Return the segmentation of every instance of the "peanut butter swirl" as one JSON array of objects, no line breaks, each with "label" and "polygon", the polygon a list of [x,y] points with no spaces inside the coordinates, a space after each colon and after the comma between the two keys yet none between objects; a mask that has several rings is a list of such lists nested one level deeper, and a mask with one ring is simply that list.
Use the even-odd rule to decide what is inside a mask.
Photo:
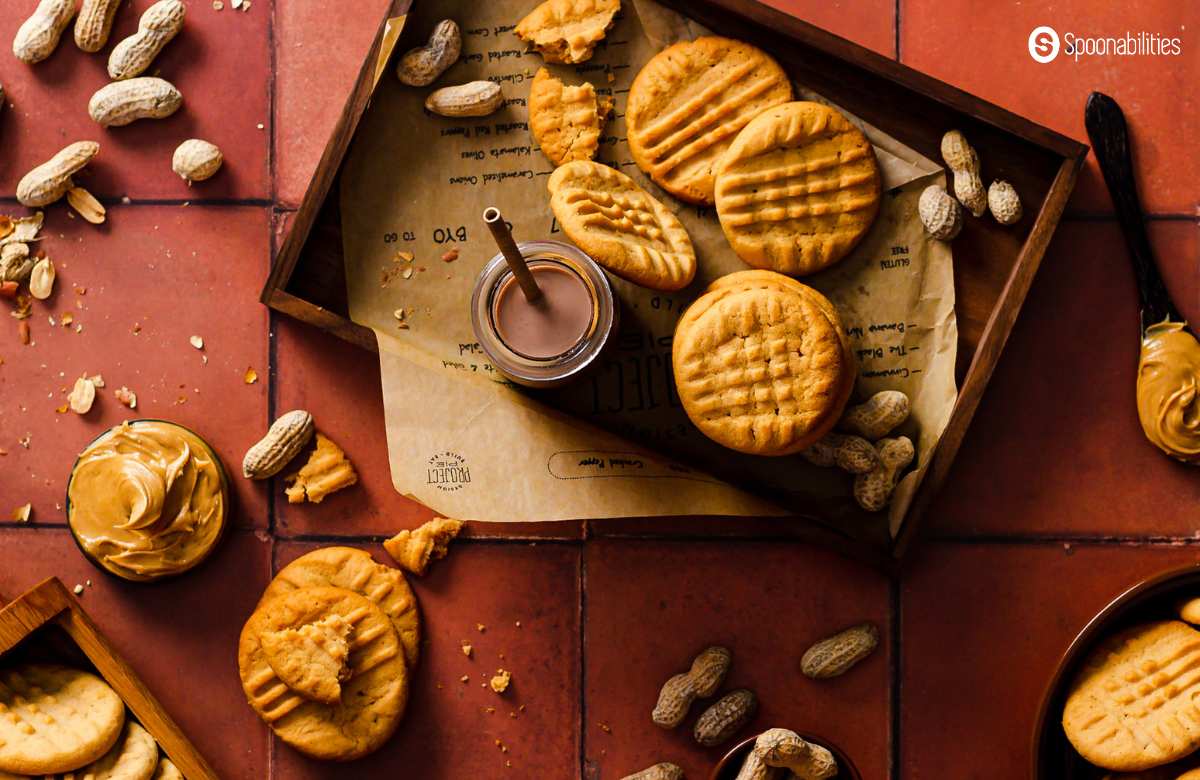
[{"label": "peanut butter swirl", "polygon": [[227,501],[222,469],[208,446],[191,431],[171,423],[145,420],[117,425],[86,448],[77,461],[68,486],[70,527],[83,549],[100,565],[124,579],[145,581],[185,571],[203,560],[221,535],[226,518]]},{"label": "peanut butter swirl", "polygon": [[1200,342],[1185,329],[1185,323],[1165,321],[1148,328],[1143,338],[1138,369],[1137,403],[1140,422],[1147,438],[1169,456],[1190,464],[1200,464]]}]

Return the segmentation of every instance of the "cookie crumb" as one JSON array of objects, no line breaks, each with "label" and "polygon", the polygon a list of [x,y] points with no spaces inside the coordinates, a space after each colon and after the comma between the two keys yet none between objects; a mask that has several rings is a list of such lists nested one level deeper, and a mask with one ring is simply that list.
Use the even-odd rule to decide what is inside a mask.
[{"label": "cookie crumb", "polygon": [[498,669],[496,675],[492,677],[489,683],[492,690],[498,694],[504,693],[507,689],[511,681],[511,673],[502,669]]},{"label": "cookie crumb", "polygon": [[471,644],[464,642],[461,646],[461,650],[464,656],[468,657],[468,658],[472,657],[473,651],[473,647]]},{"label": "cookie crumb", "polygon": [[73,589],[74,595],[80,595],[84,592],[84,588],[82,584],[76,584]]}]

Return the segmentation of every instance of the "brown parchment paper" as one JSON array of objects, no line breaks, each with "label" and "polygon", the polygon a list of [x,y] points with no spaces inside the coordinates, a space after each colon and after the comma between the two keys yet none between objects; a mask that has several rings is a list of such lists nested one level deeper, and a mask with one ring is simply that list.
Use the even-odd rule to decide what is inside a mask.
[{"label": "brown parchment paper", "polygon": [[[712,279],[747,267],[730,251],[714,213],[679,202],[652,184],[633,164],[625,142],[624,106],[630,83],[643,63],[666,44],[706,32],[649,0],[627,0],[612,30],[588,63],[550,68],[570,84],[587,80],[615,98],[615,113],[603,136],[599,159],[631,175],[678,214],[696,246],[700,270],[691,288],[667,295],[615,281],[623,306],[620,340],[600,369],[564,391],[533,394],[502,382],[475,342],[468,315],[473,279],[496,249],[480,218],[485,207],[499,205],[518,239],[566,238],[554,223],[545,187],[553,167],[535,146],[527,126],[526,98],[533,75],[543,62],[510,32],[532,5],[533,0],[420,2],[407,20],[401,47],[416,45],[439,18],[456,18],[463,32],[462,58],[434,86],[487,78],[502,84],[507,105],[486,119],[446,119],[422,111],[427,90],[406,87],[388,73],[380,82],[341,175],[341,205],[351,317],[378,335],[392,479],[397,490],[447,515],[482,521],[527,521],[704,514],[743,516],[806,514],[836,526],[855,515],[848,474],[812,467],[799,457],[765,458],[735,454],[707,440],[690,425],[675,396],[669,374],[671,334],[680,312]],[[920,190],[943,177],[939,167],[874,127],[860,123],[877,150],[885,192],[878,222],[850,258],[805,281],[827,294],[839,308],[859,361],[858,398],[889,387],[907,391],[913,403],[912,419],[902,429],[917,445],[917,468],[903,479],[888,511],[870,521],[883,533],[895,533],[953,406],[956,340],[951,255],[947,245],[927,239],[915,212]],[[796,85],[804,99],[823,99]],[[451,249],[459,251],[452,263],[441,259]],[[404,309],[404,329],[394,313]]]}]

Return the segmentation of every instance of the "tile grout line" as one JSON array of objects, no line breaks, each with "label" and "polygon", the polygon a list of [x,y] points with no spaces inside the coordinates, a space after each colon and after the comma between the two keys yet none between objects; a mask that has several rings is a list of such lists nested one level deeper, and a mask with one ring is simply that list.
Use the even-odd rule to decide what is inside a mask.
[{"label": "tile grout line", "polygon": [[581,543],[579,554],[578,598],[579,644],[577,669],[579,677],[579,698],[580,704],[578,726],[579,744],[578,742],[579,776],[580,780],[587,780],[587,726],[586,641],[587,592],[586,585],[586,551]]},{"label": "tile grout line", "polygon": [[897,62],[901,62],[901,4],[902,0],[895,0],[894,7],[894,58]]},{"label": "tile grout line", "polygon": [[890,684],[890,732],[889,736],[890,758],[890,776],[892,780],[900,780],[902,751],[901,738],[901,707],[900,703],[902,692],[902,622],[903,618],[901,601],[900,582],[898,578],[889,578],[889,595],[891,619],[890,638],[892,651],[889,664]]}]

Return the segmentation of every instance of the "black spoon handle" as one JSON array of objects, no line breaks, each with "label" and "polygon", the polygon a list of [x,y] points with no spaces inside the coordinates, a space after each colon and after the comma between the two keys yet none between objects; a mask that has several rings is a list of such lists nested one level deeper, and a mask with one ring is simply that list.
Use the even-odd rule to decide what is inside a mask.
[{"label": "black spoon handle", "polygon": [[1085,111],[1085,123],[1092,146],[1111,196],[1133,263],[1141,301],[1143,328],[1169,318],[1177,321],[1181,319],[1171,300],[1154,260],[1147,233],[1134,175],[1126,121],[1121,109],[1113,98],[1094,91],[1088,98]]}]

